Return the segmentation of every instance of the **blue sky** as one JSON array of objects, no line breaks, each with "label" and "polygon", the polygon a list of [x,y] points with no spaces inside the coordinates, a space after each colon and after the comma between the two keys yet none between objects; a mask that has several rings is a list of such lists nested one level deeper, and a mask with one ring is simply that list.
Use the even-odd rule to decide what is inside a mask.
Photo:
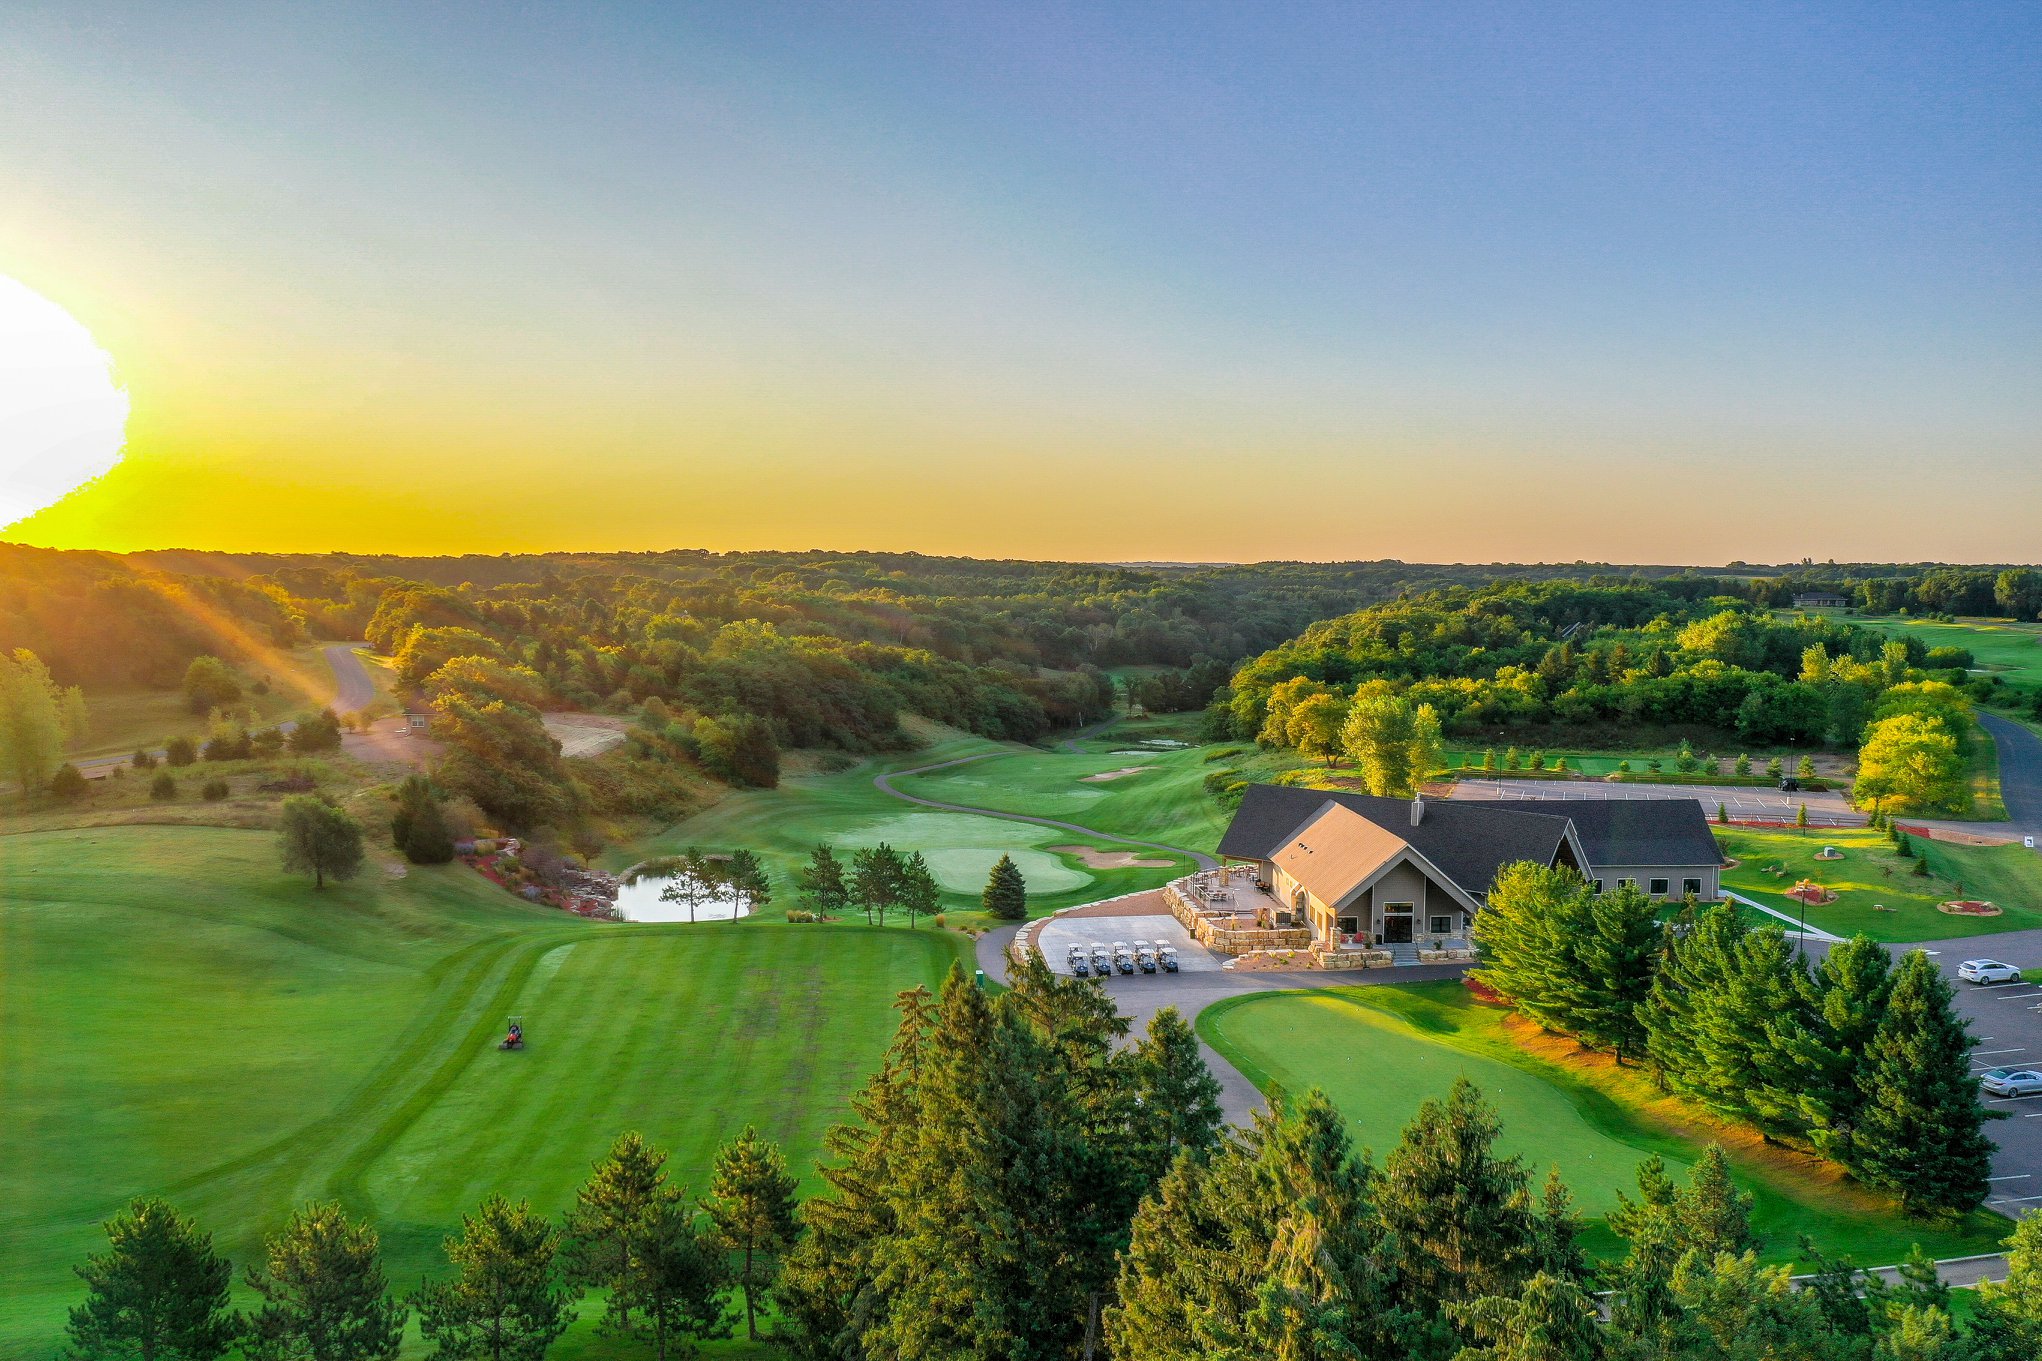
[{"label": "blue sky", "polygon": [[[0,173],[25,191],[0,209],[0,267],[74,310],[135,375],[130,465],[49,523],[49,541],[137,542],[138,487],[203,486],[259,463],[360,499],[427,448],[456,481],[487,465],[542,476],[556,461],[632,505],[508,546],[879,546],[1088,557],[2033,558],[2042,493],[2037,289],[2042,9],[2010,5],[788,5],[31,9],[0,105]],[[1052,517],[982,517],[979,501],[1079,479],[1096,494]],[[1284,511],[1216,548],[1195,522],[1201,508],[1249,490]],[[401,542],[469,548],[487,527],[442,517]],[[209,543],[232,539],[231,526],[187,521]]]}]

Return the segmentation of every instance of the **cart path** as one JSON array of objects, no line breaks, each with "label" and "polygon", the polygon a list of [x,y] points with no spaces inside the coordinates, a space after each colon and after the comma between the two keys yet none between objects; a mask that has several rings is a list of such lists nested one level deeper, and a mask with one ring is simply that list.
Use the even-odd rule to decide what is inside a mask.
[{"label": "cart path", "polygon": [[346,714],[364,709],[377,698],[376,685],[358,655],[359,644],[341,643],[324,646],[322,651],[335,677],[337,687],[331,705],[336,714]]},{"label": "cart path", "polygon": [[2002,800],[2006,807],[2013,830],[2018,834],[2042,836],[2042,739],[2025,726],[1980,710],[1976,715],[1977,721],[1993,738],[1998,760]]},{"label": "cart path", "polygon": [[922,775],[983,760],[1000,753],[987,752],[908,769],[874,775],[872,784],[883,793],[906,802],[933,809],[1043,826],[1106,842],[1166,852],[1191,859],[1201,869],[1216,868],[1218,861],[1205,853],[1171,845],[1102,832],[1066,821],[923,798],[897,789],[891,782],[895,778]]}]

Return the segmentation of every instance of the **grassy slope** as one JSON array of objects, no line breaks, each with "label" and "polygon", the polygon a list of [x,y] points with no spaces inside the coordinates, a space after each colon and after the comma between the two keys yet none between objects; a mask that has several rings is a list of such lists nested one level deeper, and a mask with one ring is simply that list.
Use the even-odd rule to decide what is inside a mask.
[{"label": "grassy slope", "polygon": [[[180,690],[131,690],[95,692],[87,696],[91,730],[65,753],[71,759],[129,753],[138,748],[157,748],[172,737],[185,736],[198,740],[206,734],[207,716],[192,714]],[[331,668],[319,647],[309,646],[273,656],[273,666],[241,668],[242,677],[269,675],[273,686],[267,695],[245,694],[235,707],[251,709],[258,723],[271,724],[330,701],[336,687]]]},{"label": "grassy slope", "polygon": [[[1442,1095],[1465,1073],[1501,1111],[1504,1150],[1523,1154],[1538,1180],[1556,1162],[1585,1214],[1596,1216],[1613,1207],[1616,1191],[1635,1188],[1635,1164],[1655,1152],[1681,1171],[1711,1137],[1725,1142],[1741,1183],[1758,1196],[1754,1219],[1773,1260],[1789,1260],[1802,1233],[1830,1252],[1848,1252],[1865,1264],[1896,1262],[1917,1241],[1939,1257],[1994,1250],[2007,1225],[1997,1216],[1977,1213],[1953,1228],[1907,1222],[1880,1199],[1841,1182],[1822,1165],[1708,1128],[1670,1101],[1656,1098],[1639,1069],[1616,1070],[1604,1060],[1575,1060],[1571,1044],[1518,1040],[1502,1009],[1476,1004],[1458,983],[1270,994],[1230,999],[1205,1010],[1197,1024],[1202,1035],[1262,1087],[1322,1088],[1346,1116],[1357,1144],[1386,1153],[1424,1098]],[[1597,1225],[1587,1238],[1599,1254],[1616,1251],[1615,1238]]]},{"label": "grassy slope", "polygon": [[[771,926],[605,927],[521,904],[458,867],[372,877],[319,894],[278,872],[267,834],[211,828],[127,827],[0,837],[0,960],[0,1084],[9,1100],[0,1135],[0,1356],[49,1355],[75,1285],[68,1267],[96,1244],[96,1221],[132,1194],[161,1191],[215,1228],[238,1261],[293,1202],[336,1194],[385,1223],[392,1279],[407,1284],[436,1263],[437,1240],[487,1184],[554,1210],[615,1132],[633,1126],[675,1151],[676,1174],[699,1188],[711,1148],[749,1121],[785,1143],[792,1164],[807,1172],[820,1132],[885,1044],[896,989],[938,979],[962,943],[953,936]],[[501,1055],[492,1047],[506,1013],[523,1011],[534,1039],[526,1054]]]},{"label": "grassy slope", "polygon": [[[747,846],[762,856],[774,881],[776,913],[798,902],[796,878],[812,847],[826,841],[842,853],[886,841],[897,849],[923,851],[945,887],[944,909],[952,914],[974,910],[985,873],[1001,853],[1012,854],[1032,881],[1030,906],[1037,913],[1150,887],[1189,870],[1189,860],[1175,859],[1170,867],[1107,870],[1087,867],[1079,857],[1048,851],[1051,846],[1086,845],[1105,851],[1127,848],[1051,828],[918,807],[880,792],[872,777],[973,755],[987,758],[959,769],[958,778],[974,777],[982,767],[1008,772],[1024,786],[1010,786],[1004,773],[993,798],[981,785],[951,785],[949,776],[901,777],[895,787],[921,797],[1076,821],[1103,831],[1141,834],[1041,805],[1024,785],[1038,771],[1057,771],[1059,780],[1134,762],[995,742],[934,728],[931,744],[913,753],[871,758],[839,772],[791,776],[775,790],[739,792],[657,835],[611,853],[607,861],[615,867],[692,846],[718,851]],[[1211,804],[1193,783],[1190,801]]]},{"label": "grassy slope", "polygon": [[[1924,849],[1932,875],[1917,877],[1880,834],[1861,830],[1823,829],[1806,834],[1719,828],[1719,842],[1740,864],[1723,875],[1725,886],[1795,916],[1804,910],[1783,891],[1806,877],[1838,893],[1836,903],[1805,909],[1809,924],[1839,935],[1864,934],[1881,941],[1900,942],[1955,938],[2042,926],[2042,860],[2020,846],[1968,847],[1916,840],[1915,845]],[[1984,898],[2003,908],[2003,915],[1991,918],[1949,916],[1936,910],[1936,904],[1959,896]],[[1844,852],[1842,861],[1820,861],[1813,857],[1827,845]],[[1762,871],[1773,864],[1786,867],[1785,875],[1768,875]]]}]

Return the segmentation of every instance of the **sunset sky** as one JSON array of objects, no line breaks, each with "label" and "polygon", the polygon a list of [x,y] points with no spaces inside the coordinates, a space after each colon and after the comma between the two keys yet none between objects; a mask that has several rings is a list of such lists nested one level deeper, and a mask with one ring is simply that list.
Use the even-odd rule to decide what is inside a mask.
[{"label": "sunset sky", "polygon": [[2037,559],[2042,542],[2042,9],[2030,4],[1042,3],[111,5],[10,3],[0,44],[0,271],[71,312],[113,357],[129,400],[126,456],[109,475],[3,535],[50,546],[484,552],[557,548],[830,547],[1118,560],[1402,557],[1415,560]]}]

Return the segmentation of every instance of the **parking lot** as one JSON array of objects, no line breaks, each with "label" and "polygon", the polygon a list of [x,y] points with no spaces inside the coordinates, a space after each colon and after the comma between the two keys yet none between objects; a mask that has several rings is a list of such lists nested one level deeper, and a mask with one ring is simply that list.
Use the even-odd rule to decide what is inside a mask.
[{"label": "parking lot", "polygon": [[[1080,913],[1066,913],[1045,922],[1036,941],[1045,961],[1060,974],[1069,972],[1067,958],[1073,944],[1087,948],[1141,940],[1176,947],[1180,973],[1218,972],[1222,961],[1193,940],[1178,921],[1168,914],[1114,915],[1087,916]],[[1138,972],[1133,978],[1149,977]]]},{"label": "parking lot", "polygon": [[1843,794],[1833,791],[1784,792],[1772,787],[1697,785],[1662,785],[1581,780],[1463,779],[1456,781],[1453,796],[1458,799],[1530,799],[1560,801],[1582,801],[1616,799],[1690,799],[1699,801],[1711,818],[1720,802],[1732,820],[1752,822],[1794,822],[1799,808],[1806,805],[1811,826],[1863,827],[1868,819],[1850,808]]},{"label": "parking lot", "polygon": [[[1964,959],[1989,958],[2020,966],[2030,979],[2042,980],[2042,930],[1924,944],[1955,989],[1958,1009],[1971,1023],[1978,1045],[1973,1055],[1974,1071],[2042,1065],[2042,987],[2032,983],[1981,986],[1958,981],[1955,970]],[[1998,1145],[1988,1206],[2012,1217],[2042,1207],[2042,1097],[1984,1100],[1987,1107],[2008,1117],[1989,1123],[1986,1134]]]}]

